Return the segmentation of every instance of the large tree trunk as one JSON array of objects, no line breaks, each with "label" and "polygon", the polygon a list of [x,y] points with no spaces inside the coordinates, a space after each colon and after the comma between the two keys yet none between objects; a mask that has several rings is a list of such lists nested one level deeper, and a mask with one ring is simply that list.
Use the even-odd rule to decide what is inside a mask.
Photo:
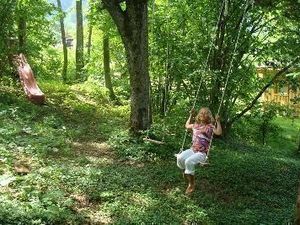
[{"label": "large tree trunk", "polygon": [[103,60],[104,66],[105,84],[106,88],[109,90],[109,94],[110,98],[112,101],[116,100],[116,97],[114,93],[112,84],[111,80],[110,65],[110,54],[109,43],[109,39],[108,35],[104,35],[103,40]]},{"label": "large tree trunk", "polygon": [[82,77],[82,70],[84,66],[83,43],[83,25],[82,6],[82,0],[76,0],[76,14],[77,20],[76,39],[76,77],[77,79]]},{"label": "large tree trunk", "polygon": [[67,50],[66,39],[64,23],[64,12],[63,12],[61,4],[61,0],[57,0],[57,4],[60,12],[60,19],[61,37],[63,49],[64,62],[63,63],[62,76],[63,82],[66,83],[67,79],[67,74],[68,58],[68,54]]},{"label": "large tree trunk", "polygon": [[150,108],[150,81],[148,67],[148,17],[147,0],[126,1],[126,9],[124,10],[121,8],[117,0],[103,0],[104,5],[109,12],[117,26],[126,50],[127,60],[130,75],[131,95],[131,108],[130,125],[131,129],[134,133],[138,133],[141,130],[149,129],[151,119]]},{"label": "large tree trunk", "polygon": [[296,219],[294,224],[296,225],[300,225],[300,187],[299,185],[298,191],[298,195],[296,205]]}]

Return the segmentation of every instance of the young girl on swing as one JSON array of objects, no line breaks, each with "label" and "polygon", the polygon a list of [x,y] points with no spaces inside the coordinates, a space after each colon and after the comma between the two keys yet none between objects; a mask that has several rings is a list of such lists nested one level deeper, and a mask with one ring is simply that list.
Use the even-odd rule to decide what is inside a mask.
[{"label": "young girl on swing", "polygon": [[194,115],[194,111],[193,109],[185,125],[186,129],[189,129],[193,131],[192,145],[191,148],[184,151],[180,153],[177,157],[177,164],[180,169],[184,170],[184,176],[188,181],[188,186],[185,193],[189,194],[195,190],[195,165],[200,163],[204,163],[206,159],[206,155],[209,147],[210,147],[210,142],[213,134],[220,135],[222,134],[222,130],[219,116],[216,116],[215,120],[216,122],[216,126],[213,125],[214,119],[211,112],[207,107],[202,107],[199,112],[195,119],[195,123],[191,125],[191,121]]}]

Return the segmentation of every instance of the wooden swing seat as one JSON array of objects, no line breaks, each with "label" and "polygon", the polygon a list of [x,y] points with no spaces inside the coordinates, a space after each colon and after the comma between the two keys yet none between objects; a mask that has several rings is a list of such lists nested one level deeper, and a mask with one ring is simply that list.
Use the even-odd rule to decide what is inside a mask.
[{"label": "wooden swing seat", "polygon": [[143,140],[148,142],[161,145],[165,144],[165,142],[152,139],[151,139],[147,137],[143,138]]},{"label": "wooden swing seat", "polygon": [[211,164],[208,162],[202,162],[204,163],[199,163],[200,166],[205,167]]}]

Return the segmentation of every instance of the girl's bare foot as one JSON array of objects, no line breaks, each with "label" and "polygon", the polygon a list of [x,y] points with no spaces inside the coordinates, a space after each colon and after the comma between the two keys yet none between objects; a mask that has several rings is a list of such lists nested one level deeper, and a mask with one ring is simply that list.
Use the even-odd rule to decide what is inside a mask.
[{"label": "girl's bare foot", "polygon": [[188,185],[188,186],[185,193],[188,194],[190,194],[194,192],[195,188],[195,186],[193,185]]},{"label": "girl's bare foot", "polygon": [[186,176],[188,180],[188,186],[185,193],[187,194],[191,194],[195,189],[195,176],[190,174],[186,174]]}]

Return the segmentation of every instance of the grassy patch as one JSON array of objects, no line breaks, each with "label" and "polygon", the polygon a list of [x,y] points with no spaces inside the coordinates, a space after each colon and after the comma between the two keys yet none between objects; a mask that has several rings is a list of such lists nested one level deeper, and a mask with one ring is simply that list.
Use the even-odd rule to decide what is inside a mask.
[{"label": "grassy patch", "polygon": [[[129,106],[113,106],[106,97],[106,92],[94,84],[87,84],[68,86],[53,82],[47,82],[40,84],[47,97],[47,105],[37,106],[27,102],[19,86],[5,86],[0,94],[0,185],[0,224],[238,224],[285,224],[292,221],[297,191],[300,166],[299,156],[295,151],[299,134],[300,120],[293,121],[280,117],[275,122],[283,128],[278,137],[271,139],[266,146],[243,143],[215,141],[211,154],[209,166],[197,168],[196,191],[192,196],[185,196],[184,191],[186,186],[177,167],[173,155],[177,150],[181,131],[174,129],[171,137],[166,137],[167,145],[161,146],[130,138],[126,132],[129,113]],[[16,165],[28,166],[29,173],[19,173],[16,169]]]}]

